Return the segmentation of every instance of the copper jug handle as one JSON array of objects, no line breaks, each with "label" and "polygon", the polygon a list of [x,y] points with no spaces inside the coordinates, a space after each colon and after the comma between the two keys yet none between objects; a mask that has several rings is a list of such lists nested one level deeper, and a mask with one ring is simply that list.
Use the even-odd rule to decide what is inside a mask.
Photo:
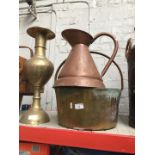
[{"label": "copper jug handle", "polygon": [[[29,49],[30,53],[30,57],[33,57],[33,51],[30,47],[23,45],[19,45],[19,48],[25,48]],[[21,78],[19,81],[19,83],[21,83],[23,79]]]},{"label": "copper jug handle", "polygon": [[[121,80],[121,90],[123,90],[124,86],[123,79],[123,75],[121,70],[117,63],[113,60],[112,59],[112,63],[114,63],[114,64],[117,68],[119,72]],[[54,79],[54,81],[56,81],[58,77],[58,74],[60,70],[64,63],[65,63],[66,59],[62,62],[61,63],[58,67],[55,74]],[[96,54],[106,57],[108,59],[110,59],[110,57],[105,54],[99,52],[91,51],[90,52],[90,53],[95,54]]]},{"label": "copper jug handle", "polygon": [[125,55],[127,59],[131,51],[133,42],[131,38],[129,38],[127,42],[127,44],[125,50]]},{"label": "copper jug handle", "polygon": [[30,53],[30,57],[34,56],[33,55],[33,51],[30,47],[22,45],[20,45],[19,48],[25,48],[29,49]]},{"label": "copper jug handle", "polygon": [[116,55],[118,50],[118,45],[119,47],[118,42],[119,41],[116,41],[115,37],[111,34],[110,33],[102,32],[94,36],[94,38],[92,42],[92,43],[97,39],[102,36],[107,36],[111,38],[113,40],[114,44],[114,48],[113,53],[110,58],[109,60],[103,69],[101,73],[102,78],[103,77],[107,71],[114,59]]}]

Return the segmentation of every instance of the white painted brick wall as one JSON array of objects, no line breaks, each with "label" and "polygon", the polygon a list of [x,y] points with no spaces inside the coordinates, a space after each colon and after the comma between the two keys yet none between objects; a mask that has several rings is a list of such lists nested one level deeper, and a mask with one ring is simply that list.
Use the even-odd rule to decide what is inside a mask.
[{"label": "white painted brick wall", "polygon": [[[108,32],[113,34],[117,39],[119,43],[119,50],[117,55],[115,59],[118,64],[122,70],[124,78],[124,85],[125,87],[122,93],[120,104],[120,113],[128,114],[128,87],[127,64],[126,59],[124,55],[126,43],[129,37],[134,38],[134,0],[83,0],[85,3],[82,2],[70,4],[69,3],[63,4],[56,4],[51,7],[42,7],[37,9],[37,11],[41,11],[54,10],[56,14],[50,12],[46,13],[38,13],[38,20],[34,20],[32,15],[20,16],[20,45],[27,45],[34,49],[34,39],[30,37],[26,34],[26,28],[33,26],[41,26],[49,28],[56,33],[56,38],[53,40],[48,42],[47,47],[46,55],[54,64],[55,69],[54,72],[55,72],[58,66],[68,55],[70,50],[70,46],[62,39],[61,32],[65,29],[70,28],[74,28],[81,29],[90,33],[94,35],[100,32]],[[45,92],[42,96],[42,106],[49,110],[56,110],[56,102],[54,89],[52,87],[54,82],[54,73],[52,77],[45,87]],[[113,48],[113,44],[111,40],[105,37],[97,40],[90,48],[92,50],[97,50],[106,54],[111,55]],[[116,68],[112,65],[107,73],[103,79],[107,87],[120,87],[120,81],[118,72]],[[93,56],[99,70],[100,72],[107,61],[105,58],[98,56]],[[63,2],[63,0],[46,0],[42,1],[37,1],[37,5],[40,5]],[[23,103],[31,103],[33,98],[24,96]],[[28,59],[29,55],[25,50],[20,50],[20,55],[25,55]],[[20,8],[27,6],[27,4],[20,4]],[[28,10],[20,10],[20,13],[26,13]],[[72,1],[76,2],[76,0],[72,0]]]}]

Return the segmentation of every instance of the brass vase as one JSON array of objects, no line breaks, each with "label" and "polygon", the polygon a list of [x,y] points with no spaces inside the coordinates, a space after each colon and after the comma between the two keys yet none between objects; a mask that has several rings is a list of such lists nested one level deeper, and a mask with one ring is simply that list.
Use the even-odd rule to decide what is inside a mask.
[{"label": "brass vase", "polygon": [[34,90],[33,101],[31,108],[27,111],[21,114],[20,118],[20,122],[26,124],[30,124],[35,125],[48,122],[49,121],[49,117],[47,113],[41,108],[40,101],[41,97],[40,96],[40,92],[41,88],[45,85],[52,75],[54,68],[52,63],[45,57],[46,41],[54,38],[55,36],[55,34],[50,30],[45,28],[39,27],[32,27],[28,29],[27,32],[31,37],[35,38],[35,53],[33,57],[25,63],[24,68],[24,72],[27,78],[32,85]]}]

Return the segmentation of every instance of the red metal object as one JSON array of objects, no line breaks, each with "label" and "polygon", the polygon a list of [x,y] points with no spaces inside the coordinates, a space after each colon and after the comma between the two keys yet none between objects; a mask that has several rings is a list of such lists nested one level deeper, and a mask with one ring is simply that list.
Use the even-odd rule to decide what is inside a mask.
[{"label": "red metal object", "polygon": [[50,155],[50,149],[49,145],[45,144],[41,144],[29,142],[30,143],[24,142],[20,142],[19,145],[19,151],[22,152],[27,152],[31,155]]},{"label": "red metal object", "polygon": [[20,141],[25,141],[41,143],[48,144],[58,145],[76,147],[92,149],[99,150],[109,151],[127,153],[135,153],[135,137],[133,136],[122,135],[103,133],[97,133],[90,131],[81,131],[65,129],[48,128],[42,127],[34,127],[20,126],[19,129],[19,137]]}]

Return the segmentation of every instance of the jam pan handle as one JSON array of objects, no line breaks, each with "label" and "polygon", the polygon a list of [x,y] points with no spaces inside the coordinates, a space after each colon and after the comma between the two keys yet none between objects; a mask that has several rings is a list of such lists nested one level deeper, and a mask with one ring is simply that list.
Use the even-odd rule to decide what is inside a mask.
[{"label": "jam pan handle", "polygon": [[[122,72],[118,64],[113,60],[112,59],[112,63],[114,63],[114,64],[117,68],[119,72],[121,81],[121,90],[123,90],[124,89],[123,76]],[[110,59],[110,57],[105,54],[99,52],[91,51],[90,52],[90,53],[95,54],[96,54],[106,57],[108,59]]]},{"label": "jam pan handle", "polygon": [[[117,68],[120,74],[121,82],[121,92],[123,90],[124,86],[123,79],[123,75],[121,70],[117,63],[113,60],[112,59],[112,64],[113,62],[114,64]],[[66,59],[62,62],[61,63],[58,67],[57,69],[54,77],[54,81],[56,81],[58,77],[58,74],[60,70],[64,63],[65,63]],[[99,52],[91,51],[90,52],[90,53],[95,54],[96,54],[106,57],[107,59],[111,59],[110,57],[105,54]]]}]

